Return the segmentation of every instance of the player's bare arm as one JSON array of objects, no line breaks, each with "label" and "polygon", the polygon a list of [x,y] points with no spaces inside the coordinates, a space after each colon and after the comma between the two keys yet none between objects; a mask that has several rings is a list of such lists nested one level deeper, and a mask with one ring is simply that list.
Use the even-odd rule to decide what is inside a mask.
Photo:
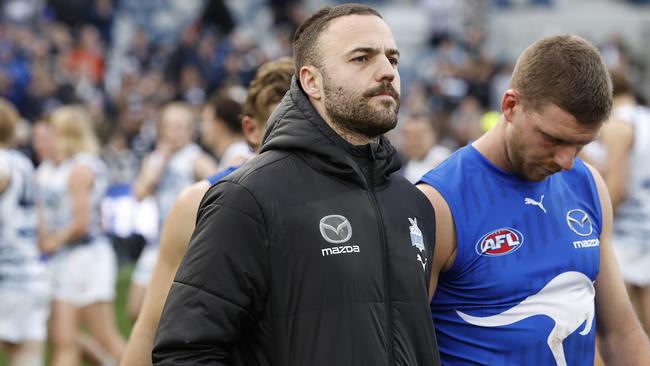
[{"label": "player's bare arm", "polygon": [[447,203],[437,190],[431,186],[426,184],[421,184],[417,186],[427,197],[431,203],[435,212],[436,224],[436,243],[432,265],[431,278],[429,288],[429,298],[431,299],[434,295],[440,273],[449,270],[453,264],[456,257],[456,250],[457,246],[454,225],[452,215],[449,207]]},{"label": "player's bare arm", "polygon": [[142,166],[134,184],[133,189],[134,195],[137,200],[141,200],[148,196],[153,194],[161,178],[170,155],[169,149],[163,145],[158,147],[155,151],[146,156],[142,164]]},{"label": "player's bare arm", "polygon": [[596,170],[589,166],[597,185],[602,208],[603,226],[600,241],[600,271],[595,283],[596,295],[597,330],[600,341],[599,346],[600,354],[607,365],[618,365],[633,366],[650,365],[650,343],[634,313],[625,289],[622,277],[611,244],[612,222],[612,211],[610,198],[604,180]]},{"label": "player's bare arm", "polygon": [[135,324],[120,365],[152,365],[151,355],[155,334],[166,298],[177,270],[185,253],[195,225],[198,207],[203,196],[210,186],[208,181],[200,181],[185,189],[179,196],[172,207],[162,229],[159,258],[154,269],[150,284],[144,300],[143,306]]},{"label": "player's bare arm", "polygon": [[8,188],[11,181],[11,168],[8,161],[4,158],[0,158],[0,195],[2,195],[6,190]]},{"label": "player's bare arm", "polygon": [[632,124],[619,120],[612,120],[605,124],[601,130],[601,140],[607,152],[607,159],[606,164],[607,170],[603,175],[604,180],[610,195],[614,212],[619,204],[623,202],[626,197],[626,188],[629,175],[629,158],[633,146],[634,136],[634,130]]}]

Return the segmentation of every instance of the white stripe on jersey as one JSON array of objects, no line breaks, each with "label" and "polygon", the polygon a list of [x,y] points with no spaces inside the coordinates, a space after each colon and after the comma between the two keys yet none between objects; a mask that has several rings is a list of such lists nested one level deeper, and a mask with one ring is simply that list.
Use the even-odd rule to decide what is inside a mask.
[{"label": "white stripe on jersey", "polygon": [[5,192],[0,195],[0,284],[4,286],[15,285],[29,286],[30,282],[44,280],[45,270],[39,260],[40,256],[37,246],[36,235],[35,189],[34,169],[31,161],[19,152],[14,150],[2,150],[0,152],[0,159],[4,160],[10,167],[11,181]]}]

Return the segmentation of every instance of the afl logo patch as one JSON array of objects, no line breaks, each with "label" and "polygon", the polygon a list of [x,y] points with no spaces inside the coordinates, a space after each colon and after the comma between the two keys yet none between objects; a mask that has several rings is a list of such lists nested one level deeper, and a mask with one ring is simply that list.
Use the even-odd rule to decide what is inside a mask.
[{"label": "afl logo patch", "polygon": [[523,235],[518,231],[512,228],[501,228],[488,233],[479,239],[476,244],[476,252],[482,256],[500,256],[512,253],[521,247],[524,241]]}]

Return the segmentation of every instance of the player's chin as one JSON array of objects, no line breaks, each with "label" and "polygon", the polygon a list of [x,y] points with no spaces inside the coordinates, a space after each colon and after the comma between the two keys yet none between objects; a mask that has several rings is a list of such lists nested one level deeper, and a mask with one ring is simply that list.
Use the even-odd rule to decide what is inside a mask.
[{"label": "player's chin", "polygon": [[526,175],[526,179],[530,181],[537,182],[545,180],[548,177],[556,173],[557,171],[540,166],[535,166],[534,168],[529,170]]}]

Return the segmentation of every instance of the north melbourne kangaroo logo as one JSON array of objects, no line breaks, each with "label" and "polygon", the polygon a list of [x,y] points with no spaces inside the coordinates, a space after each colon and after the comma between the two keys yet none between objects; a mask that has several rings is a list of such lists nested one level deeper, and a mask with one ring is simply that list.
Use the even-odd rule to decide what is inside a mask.
[{"label": "north melbourne kangaroo logo", "polygon": [[510,325],[525,319],[538,315],[545,315],[551,318],[555,324],[547,339],[547,343],[558,366],[567,366],[562,342],[583,324],[584,328],[579,334],[585,336],[590,333],[595,313],[594,308],[594,301],[595,289],[590,279],[582,273],[572,271],[559,274],[537,293],[530,296],[514,307],[502,313],[486,317],[471,316],[459,311],[455,311],[463,320],[471,324],[483,327],[496,327]]},{"label": "north melbourne kangaroo logo", "polygon": [[416,247],[419,251],[416,258],[422,265],[424,270],[426,270],[427,259],[426,256],[426,249],[424,244],[422,232],[417,225],[417,218],[408,218],[411,225],[409,227],[411,242],[412,246]]},{"label": "north melbourne kangaroo logo", "polygon": [[544,195],[542,195],[540,199],[540,201],[535,201],[534,199],[527,197],[526,197],[524,202],[526,206],[527,205],[531,205],[538,206],[544,213],[548,213],[547,212],[543,204]]}]

